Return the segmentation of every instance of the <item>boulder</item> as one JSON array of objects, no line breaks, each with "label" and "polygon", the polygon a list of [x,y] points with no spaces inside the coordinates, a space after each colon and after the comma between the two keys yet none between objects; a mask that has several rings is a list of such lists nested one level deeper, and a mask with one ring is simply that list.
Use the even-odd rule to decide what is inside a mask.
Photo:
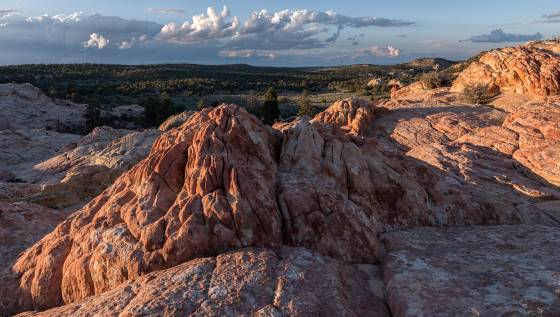
[{"label": "boulder", "polygon": [[329,123],[341,128],[347,132],[357,134],[364,133],[368,127],[372,124],[374,117],[374,110],[373,105],[365,101],[357,99],[346,99],[344,100],[335,102],[328,108],[315,116],[314,121]]}]

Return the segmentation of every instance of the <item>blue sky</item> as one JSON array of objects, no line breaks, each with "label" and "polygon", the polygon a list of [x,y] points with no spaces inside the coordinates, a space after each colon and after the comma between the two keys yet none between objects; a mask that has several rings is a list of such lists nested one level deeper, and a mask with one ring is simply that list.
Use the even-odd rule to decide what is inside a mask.
[{"label": "blue sky", "polygon": [[[234,1],[170,0],[164,1],[134,0],[48,0],[1,0],[0,6],[0,64],[80,62],[129,63],[171,63],[178,62],[219,64],[226,63],[246,63],[258,65],[303,66],[373,63],[386,64],[403,62],[420,57],[443,57],[451,59],[464,59],[482,50],[519,44],[526,41],[560,35],[560,2],[550,0],[495,0],[445,1],[439,0],[347,1]],[[196,22],[192,17],[202,14]],[[208,12],[209,6],[216,9]]]}]

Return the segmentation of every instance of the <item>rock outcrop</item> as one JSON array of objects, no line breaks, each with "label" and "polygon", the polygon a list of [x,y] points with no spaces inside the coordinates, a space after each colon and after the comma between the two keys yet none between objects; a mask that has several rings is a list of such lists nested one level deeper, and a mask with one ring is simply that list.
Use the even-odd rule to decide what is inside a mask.
[{"label": "rock outcrop", "polygon": [[88,298],[83,301],[39,313],[25,313],[17,316],[168,316],[327,316],[361,316],[388,317],[389,313],[382,299],[376,296],[381,291],[378,287],[380,278],[374,273],[378,270],[373,266],[355,266],[321,256],[300,248],[292,249],[286,248],[278,254],[267,249],[244,249],[210,258],[200,258],[163,271],[155,272],[110,290],[102,295]]},{"label": "rock outcrop", "polygon": [[556,252],[560,249],[560,231],[559,227],[529,226],[521,225],[460,228],[419,228],[387,234],[384,238],[388,252],[384,267],[384,277],[388,303],[393,317],[419,316],[560,316],[560,306],[558,278],[560,271]]},{"label": "rock outcrop", "polygon": [[489,86],[491,92],[502,93],[529,94],[540,97],[560,94],[560,45],[560,41],[546,41],[544,42],[532,42],[526,45],[518,47],[511,47],[493,50],[482,55],[479,60],[471,63],[458,77],[453,84],[452,91],[461,93],[467,85],[482,84]]},{"label": "rock outcrop", "polygon": [[0,130],[32,130],[41,129],[59,131],[66,131],[81,130],[85,122],[84,115],[86,110],[86,106],[60,100],[52,100],[43,94],[41,90],[29,84],[0,84]]},{"label": "rock outcrop", "polygon": [[[338,102],[311,120],[306,117],[268,127],[241,107],[229,104],[173,117],[157,131],[135,133],[105,128],[59,150],[55,157],[34,165],[34,171],[11,175],[48,183],[42,190],[43,204],[61,207],[76,201],[48,196],[47,188],[82,201],[111,185],[19,256],[11,254],[0,277],[1,312],[5,314],[36,310],[25,315],[149,315],[156,311],[165,315],[255,315],[259,316],[340,315],[389,316],[375,273],[377,264],[383,264],[387,299],[392,316],[461,315],[468,306],[468,315],[531,314],[535,309],[554,316],[559,310],[550,277],[559,274],[553,265],[560,223],[559,159],[558,155],[560,103],[550,97],[547,102],[522,103],[506,110],[465,104],[448,89],[429,90],[417,85],[402,89],[399,98],[371,103],[350,99]],[[19,196],[35,188],[18,186]],[[548,255],[538,257],[539,247]],[[9,196],[0,185],[0,195]],[[471,227],[482,225],[502,225],[494,227]]]},{"label": "rock outcrop", "polygon": [[0,171],[4,171],[5,176],[5,180],[12,178],[17,178],[16,174],[25,169],[32,169],[32,166],[40,161],[48,159],[54,156],[67,145],[78,142],[81,137],[77,135],[44,130],[0,130],[0,146],[2,150],[0,152]]},{"label": "rock outcrop", "polygon": [[170,117],[161,124],[158,129],[165,132],[180,126],[190,118],[190,117],[195,113],[191,111],[187,111],[172,116]]},{"label": "rock outcrop", "polygon": [[342,129],[350,133],[359,134],[364,133],[367,128],[370,127],[375,116],[373,105],[367,103],[362,100],[356,99],[348,99],[336,102],[327,109],[315,116],[314,121],[329,123]]},{"label": "rock outcrop", "polygon": [[43,130],[23,131],[0,131],[0,141],[6,148],[0,152],[0,157],[4,158],[2,169],[6,170],[4,180],[11,183],[0,183],[0,199],[5,201],[24,200],[59,209],[77,205],[82,205],[96,196],[113,183],[116,178],[147,155],[160,132],[156,130],[147,130],[140,132],[114,129],[109,127],[101,127],[95,129],[85,137]]},{"label": "rock outcrop", "polygon": [[509,130],[518,134],[519,149],[513,153],[513,158],[522,165],[529,171],[553,185],[560,187],[560,103],[550,103],[548,104],[528,104],[519,108],[506,119],[503,126]]}]

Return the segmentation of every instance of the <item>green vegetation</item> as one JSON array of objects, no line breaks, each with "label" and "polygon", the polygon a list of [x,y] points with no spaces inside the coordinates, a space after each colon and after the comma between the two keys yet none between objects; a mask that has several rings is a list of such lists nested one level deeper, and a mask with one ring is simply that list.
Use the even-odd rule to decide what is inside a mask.
[{"label": "green vegetation", "polygon": [[465,87],[463,91],[466,101],[470,103],[475,104],[485,105],[489,103],[492,99],[494,97],[487,85],[479,84],[481,85],[470,85]]},{"label": "green vegetation", "polygon": [[[238,104],[244,106],[252,113],[263,119],[270,124],[279,117],[287,118],[299,112],[310,114],[315,112],[313,105],[322,107],[335,100],[352,96],[358,96],[374,98],[386,98],[390,93],[385,84],[378,87],[367,87],[368,82],[373,78],[378,78],[385,83],[392,79],[396,79],[405,84],[413,83],[419,75],[431,70],[435,61],[426,59],[404,64],[387,66],[373,65],[355,65],[332,67],[299,68],[257,67],[246,65],[203,65],[181,64],[146,65],[52,64],[23,65],[5,66],[0,67],[0,83],[30,83],[39,88],[52,98],[65,99],[95,107],[103,112],[116,106],[131,104],[138,104],[146,107],[146,115],[143,121],[144,126],[157,126],[167,115],[179,111],[200,109],[225,102]],[[93,107],[89,113],[88,126],[99,124],[96,112]],[[303,103],[298,97],[305,89],[308,93]],[[266,91],[271,87],[275,89],[276,99]],[[297,109],[298,104],[303,105],[305,109]],[[446,66],[455,64],[448,61]],[[110,120],[103,124],[111,124]],[[440,64],[445,62],[438,60]]]},{"label": "green vegetation", "polygon": [[445,81],[440,75],[437,71],[432,71],[434,72],[425,73],[420,76],[420,80],[424,85],[425,88],[432,89],[440,88],[445,86]]},{"label": "green vegetation", "polygon": [[141,102],[141,104],[144,108],[144,115],[143,122],[144,126],[149,127],[157,127],[162,123],[169,117],[182,111],[181,109],[175,107],[170,95],[166,93],[162,93],[159,98],[151,95],[147,96],[146,99]]},{"label": "green vegetation", "polygon": [[85,126],[85,133],[89,133],[90,132],[96,127],[103,125],[103,123],[101,117],[101,112],[98,107],[92,104],[87,106],[85,116],[86,121]]},{"label": "green vegetation", "polygon": [[299,103],[298,101],[299,108],[298,115],[301,116],[314,116],[315,114],[315,110],[309,98],[309,93],[305,90],[300,98]]}]

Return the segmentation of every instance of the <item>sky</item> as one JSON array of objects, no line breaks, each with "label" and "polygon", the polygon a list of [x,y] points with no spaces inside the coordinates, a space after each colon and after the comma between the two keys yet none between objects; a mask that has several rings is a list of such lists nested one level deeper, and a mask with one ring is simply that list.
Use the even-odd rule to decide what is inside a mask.
[{"label": "sky", "polygon": [[465,59],[482,51],[560,35],[560,2],[556,0],[471,0],[467,1],[429,0],[356,1],[304,0],[217,1],[194,0],[0,0],[0,64],[57,63],[99,63],[144,64],[157,63],[242,64],[281,66],[319,66],[357,64],[394,64],[425,57],[439,57],[455,60]]}]

